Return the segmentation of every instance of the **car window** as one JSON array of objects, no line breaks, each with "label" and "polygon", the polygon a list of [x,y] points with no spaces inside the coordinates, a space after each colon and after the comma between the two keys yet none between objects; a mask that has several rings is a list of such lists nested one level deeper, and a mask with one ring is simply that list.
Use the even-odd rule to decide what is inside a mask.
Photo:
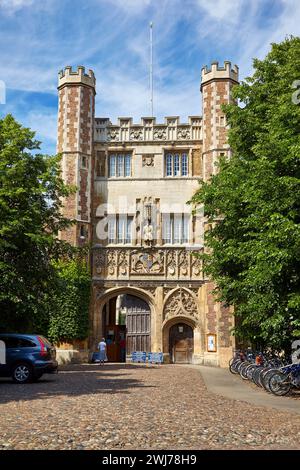
[{"label": "car window", "polygon": [[23,338],[19,338],[18,341],[19,339],[18,347],[37,347],[37,345],[31,340]]},{"label": "car window", "polygon": [[35,347],[37,346],[33,341],[26,338],[15,337],[5,336],[1,336],[1,338],[0,339],[4,341],[5,342],[6,348],[16,348],[31,347]]},{"label": "car window", "polygon": [[11,337],[7,336],[8,337],[3,336],[5,337],[1,337],[1,338],[5,343],[6,348],[15,348],[19,347],[19,338],[15,337]]}]

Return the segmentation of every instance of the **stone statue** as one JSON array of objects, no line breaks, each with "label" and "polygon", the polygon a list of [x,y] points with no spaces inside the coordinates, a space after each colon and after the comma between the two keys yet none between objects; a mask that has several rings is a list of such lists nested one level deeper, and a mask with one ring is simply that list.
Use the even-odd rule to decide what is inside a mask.
[{"label": "stone statue", "polygon": [[147,225],[144,226],[143,231],[143,237],[144,241],[148,242],[150,244],[153,240],[153,227],[150,223],[149,225],[149,220],[147,224]]}]

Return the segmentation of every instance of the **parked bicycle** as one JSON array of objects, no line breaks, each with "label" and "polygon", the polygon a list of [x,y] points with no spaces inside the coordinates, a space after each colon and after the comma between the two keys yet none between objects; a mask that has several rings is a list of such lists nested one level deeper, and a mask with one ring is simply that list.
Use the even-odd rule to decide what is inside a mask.
[{"label": "parked bicycle", "polygon": [[275,395],[280,396],[286,395],[294,388],[300,389],[300,364],[290,364],[288,360],[282,356],[276,355],[270,352],[254,351],[249,348],[246,350],[235,350],[233,358],[229,362],[229,369],[231,373],[240,375],[242,379],[251,381],[258,386]]}]

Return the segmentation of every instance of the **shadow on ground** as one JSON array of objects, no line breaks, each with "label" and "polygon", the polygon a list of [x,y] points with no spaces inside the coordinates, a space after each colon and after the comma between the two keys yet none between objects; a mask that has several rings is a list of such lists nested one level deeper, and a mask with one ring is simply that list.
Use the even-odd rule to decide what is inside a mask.
[{"label": "shadow on ground", "polygon": [[143,381],[131,377],[131,371],[137,369],[152,370],[146,366],[126,364],[105,364],[103,367],[97,364],[85,365],[75,365],[61,366],[58,374],[45,374],[38,382],[21,385],[13,383],[12,379],[6,378],[0,378],[0,404],[4,404],[13,401],[25,401],[39,399],[45,399],[57,396],[63,395],[65,401],[69,397],[82,395],[109,394],[130,394],[133,389],[140,388],[156,388],[151,385],[145,385]]}]

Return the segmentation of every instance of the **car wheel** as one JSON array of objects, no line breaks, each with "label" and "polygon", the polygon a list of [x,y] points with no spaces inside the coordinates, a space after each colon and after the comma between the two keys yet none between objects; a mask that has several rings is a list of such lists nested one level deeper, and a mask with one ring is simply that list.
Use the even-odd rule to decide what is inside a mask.
[{"label": "car wheel", "polygon": [[12,378],[15,383],[22,384],[27,383],[31,381],[33,377],[33,374],[31,366],[25,363],[19,363],[14,366],[12,372]]}]

